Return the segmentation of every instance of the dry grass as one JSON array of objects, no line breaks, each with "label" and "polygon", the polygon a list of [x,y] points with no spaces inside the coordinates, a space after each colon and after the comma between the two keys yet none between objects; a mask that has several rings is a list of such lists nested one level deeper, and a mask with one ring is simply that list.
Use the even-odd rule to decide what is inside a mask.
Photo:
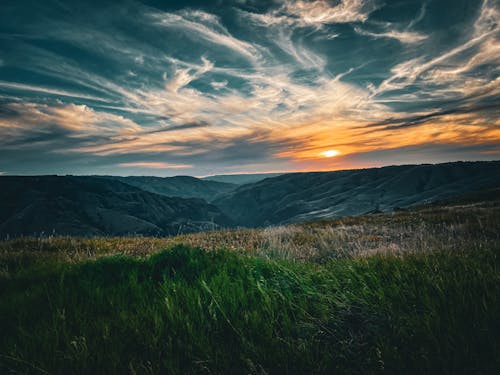
[{"label": "dry grass", "polygon": [[8,274],[10,270],[21,268],[32,263],[49,259],[66,262],[74,262],[117,254],[143,256],[180,244],[184,244],[209,250],[222,248],[249,252],[266,257],[306,261],[323,262],[333,258],[360,256],[388,252],[417,252],[437,250],[457,250],[484,248],[500,248],[500,200],[466,205],[428,206],[411,210],[338,219],[256,229],[239,229],[205,232],[165,238],[127,237],[108,237],[86,238],[67,237],[21,238],[0,242],[0,274]]},{"label": "dry grass", "polygon": [[[428,206],[413,210],[259,229],[216,231],[165,238],[75,238],[67,237],[21,238],[0,243],[0,373],[117,373],[346,373],[499,373],[498,342],[500,220],[500,203],[489,203],[441,207]],[[114,257],[76,264],[80,260],[94,259],[113,254],[132,255]],[[226,249],[217,251],[205,251],[175,244],[185,244],[209,250]],[[260,256],[241,256],[237,250]]]}]

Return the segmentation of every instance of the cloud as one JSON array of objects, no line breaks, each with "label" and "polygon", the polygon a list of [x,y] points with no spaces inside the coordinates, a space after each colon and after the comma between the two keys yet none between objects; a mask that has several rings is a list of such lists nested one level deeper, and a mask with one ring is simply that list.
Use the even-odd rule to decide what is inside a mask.
[{"label": "cloud", "polygon": [[[477,125],[480,121],[483,126],[496,127],[494,126],[500,127],[500,119],[495,119],[498,109],[495,104],[486,104],[488,105],[465,107],[453,107],[452,109],[448,109],[435,111],[429,113],[412,115],[411,116],[395,118],[389,118],[382,121],[370,124],[369,127],[375,127],[386,126],[387,130],[404,128],[416,126],[445,118],[450,115],[466,115],[465,120],[459,116],[455,116],[454,119],[455,123],[463,124],[467,125],[472,123]],[[494,114],[492,117],[488,116],[488,112]],[[474,116],[479,113],[482,116]]]},{"label": "cloud", "polygon": [[[471,38],[463,43],[441,54],[428,59],[420,57],[402,62],[394,66],[391,70],[391,76],[383,81],[373,94],[379,94],[395,90],[400,90],[419,82],[421,90],[425,84],[434,88],[440,84],[452,84],[454,89],[457,88],[464,93],[470,95],[479,90],[483,90],[484,86],[492,81],[487,77],[476,79],[466,74],[486,64],[493,64],[493,71],[498,71],[498,64],[500,58],[497,53],[499,48],[499,25],[491,22],[488,17],[492,12],[484,11],[485,2],[482,10],[474,25],[474,31]],[[440,90],[436,93],[442,96],[447,93]],[[478,33],[479,29],[483,33]],[[476,25],[484,25],[479,27]]]},{"label": "cloud", "polygon": [[[85,141],[87,137],[102,138],[130,136],[142,130],[142,128],[129,119],[109,113],[96,111],[86,105],[66,104],[58,101],[54,105],[20,102],[2,103],[2,112],[10,114],[0,118],[0,135],[3,141],[3,147],[10,143],[16,144],[19,139],[24,141],[28,138],[41,139],[49,143],[53,138],[60,137]],[[54,137],[50,138],[52,133]]]},{"label": "cloud", "polygon": [[[303,38],[297,38],[296,31],[296,27],[302,27],[306,26],[296,18],[289,15],[277,15],[277,11],[275,10],[265,14],[260,14],[239,10],[238,13],[243,23],[247,23],[253,27],[259,27],[259,33],[267,36],[267,41],[292,58],[299,65],[301,69],[315,69],[319,71],[323,70],[326,64],[326,59],[306,46]],[[279,58],[276,52],[270,51],[275,61]]]},{"label": "cloud", "polygon": [[265,13],[257,13],[245,11],[239,11],[252,22],[259,24],[266,27],[277,26],[313,27],[318,28],[328,24],[337,24],[365,22],[369,17],[370,14],[378,8],[375,1],[369,0],[340,0],[335,6],[325,0],[304,1],[302,0],[292,0],[290,1],[285,1],[281,7],[273,9]]},{"label": "cloud", "polygon": [[193,167],[191,165],[173,164],[168,163],[164,162],[130,162],[128,163],[119,163],[118,166],[120,167],[129,168],[134,167],[150,169],[188,169]]},{"label": "cloud", "polygon": [[500,10],[498,0],[483,0],[480,11],[479,15],[476,20],[474,24],[474,36],[479,36],[493,32],[498,31],[500,19]]},{"label": "cloud", "polygon": [[165,87],[167,91],[176,92],[180,89],[186,86],[191,82],[196,79],[200,77],[205,73],[210,71],[214,66],[208,59],[202,57],[203,65],[193,71],[190,69],[176,69],[175,73],[173,78],[169,80]]},{"label": "cloud", "polygon": [[197,121],[193,122],[189,122],[182,124],[170,126],[162,126],[158,128],[156,128],[152,130],[147,130],[143,132],[143,134],[147,134],[160,133],[176,131],[189,129],[204,128],[208,127],[210,125],[206,122],[202,121],[195,122]]},{"label": "cloud", "polygon": [[302,23],[306,25],[319,25],[333,23],[363,22],[367,20],[370,13],[376,9],[374,2],[370,1],[356,0],[341,0],[338,4],[333,6],[325,0],[306,1],[300,0],[294,1],[286,2],[284,6],[284,11],[290,15],[296,17]]},{"label": "cloud", "polygon": [[326,62],[325,58],[305,47],[303,42],[298,42],[293,40],[293,36],[294,32],[293,29],[281,29],[276,32],[273,38],[271,38],[278,47],[289,55],[293,57],[298,64],[306,69],[314,68],[321,71],[325,66]]},{"label": "cloud", "polygon": [[0,81],[0,88],[5,88],[18,91],[28,91],[46,94],[71,98],[76,99],[84,99],[102,102],[102,101],[106,101],[105,99],[98,97],[81,93],[72,92],[50,88],[43,87],[18,83]]},{"label": "cloud", "polygon": [[214,89],[219,90],[227,86],[228,85],[228,81],[226,80],[222,81],[214,81],[210,82],[210,84]]},{"label": "cloud", "polygon": [[392,30],[380,33],[370,32],[362,29],[358,27],[355,27],[355,31],[361,35],[369,36],[375,38],[386,38],[395,39],[402,43],[409,44],[413,44],[421,42],[427,38],[427,36],[417,32],[405,31],[400,31]]},{"label": "cloud", "polygon": [[156,10],[149,13],[150,18],[159,26],[169,29],[176,29],[188,35],[196,35],[196,38],[201,38],[206,41],[226,48],[244,57],[250,61],[256,63],[261,57],[260,47],[233,37],[215,15],[200,11],[187,10],[179,13],[160,12]]},{"label": "cloud", "polygon": [[422,5],[418,13],[414,19],[408,24],[407,29],[410,29],[419,23],[423,20],[426,14],[427,7],[428,3],[426,0]]},{"label": "cloud", "polygon": [[[500,140],[498,114],[493,105],[500,99],[498,8],[495,2],[485,1],[462,26],[460,35],[440,34],[426,23],[429,8],[424,4],[412,20],[400,19],[379,1],[323,1],[249,2],[243,9],[207,7],[203,9],[162,10],[132,2],[120,8],[112,4],[98,11],[103,13],[90,24],[85,16],[55,17],[51,11],[41,20],[16,25],[26,35],[38,35],[34,38],[1,39],[0,49],[7,44],[9,69],[13,67],[23,74],[23,83],[8,80],[4,74],[0,85],[0,169],[12,173],[9,164],[25,171],[44,170],[44,164],[70,172],[88,169],[113,172],[117,165],[134,172],[152,165],[179,166],[196,175],[209,171],[338,168],[337,163],[354,161],[357,153],[374,153],[384,149],[405,150],[411,146],[450,145],[456,149],[467,142],[480,148]],[[339,150],[341,156],[329,161],[318,158],[323,150]],[[168,173],[168,169],[156,169],[155,173]],[[401,43],[387,43],[387,38]]]}]

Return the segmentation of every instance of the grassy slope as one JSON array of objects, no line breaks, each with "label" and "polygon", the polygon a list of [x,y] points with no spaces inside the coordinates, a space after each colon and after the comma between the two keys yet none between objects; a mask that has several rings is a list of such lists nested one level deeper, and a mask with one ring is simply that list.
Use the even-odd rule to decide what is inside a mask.
[{"label": "grassy slope", "polygon": [[443,206],[425,206],[415,209],[396,212],[370,215],[260,229],[242,229],[213,231],[170,237],[103,237],[89,238],[67,237],[23,238],[0,242],[0,277],[7,277],[18,269],[34,263],[50,261],[76,262],[112,255],[124,255],[145,256],[176,245],[185,244],[209,250],[221,248],[235,250],[242,250],[269,258],[322,262],[333,259],[385,252],[416,252],[440,250],[473,250],[485,248],[500,248],[500,198],[479,202],[456,202]]},{"label": "grassy slope", "polygon": [[[498,340],[500,336],[499,211],[498,201],[444,207],[424,207],[418,210],[259,230],[219,231],[172,238],[69,238],[21,239],[0,243],[0,373],[242,373],[500,373]],[[221,247],[243,251],[205,251],[191,246],[212,250]],[[173,246],[173,250],[157,252]]]},{"label": "grassy slope", "polygon": [[416,254],[399,257],[383,255],[329,262],[323,265],[270,260],[224,251],[207,252],[181,246],[143,259],[120,256],[83,263],[28,269],[1,283],[0,314],[0,361],[3,371],[66,373],[199,373],[327,373],[426,372],[455,374],[465,372],[486,373],[498,370],[499,301],[500,283],[497,254],[492,251],[453,253]]}]

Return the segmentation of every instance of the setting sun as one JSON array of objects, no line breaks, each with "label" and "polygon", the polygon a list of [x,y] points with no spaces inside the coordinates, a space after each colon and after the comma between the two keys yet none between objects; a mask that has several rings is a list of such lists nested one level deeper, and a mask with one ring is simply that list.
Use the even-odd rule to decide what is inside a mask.
[{"label": "setting sun", "polygon": [[0,333],[0,368],[7,373],[200,373],[455,373],[500,374],[499,337],[500,286],[497,267],[500,237],[500,0],[88,0],[0,0]]},{"label": "setting sun", "polygon": [[341,153],[337,150],[333,149],[332,150],[328,150],[321,153],[322,156],[329,158],[334,157],[339,155]]}]

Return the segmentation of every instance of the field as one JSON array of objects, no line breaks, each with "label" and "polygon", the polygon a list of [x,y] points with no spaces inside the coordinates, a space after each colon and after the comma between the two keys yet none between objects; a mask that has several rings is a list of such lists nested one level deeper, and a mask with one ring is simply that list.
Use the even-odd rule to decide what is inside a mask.
[{"label": "field", "polygon": [[129,373],[133,374],[166,373],[254,373],[265,374],[288,373],[499,373],[500,297],[499,251],[500,205],[497,199],[483,202],[463,202],[439,206],[429,205],[410,210],[279,227],[217,231],[167,238],[82,238],[58,237],[14,239],[0,243],[0,373]]}]

